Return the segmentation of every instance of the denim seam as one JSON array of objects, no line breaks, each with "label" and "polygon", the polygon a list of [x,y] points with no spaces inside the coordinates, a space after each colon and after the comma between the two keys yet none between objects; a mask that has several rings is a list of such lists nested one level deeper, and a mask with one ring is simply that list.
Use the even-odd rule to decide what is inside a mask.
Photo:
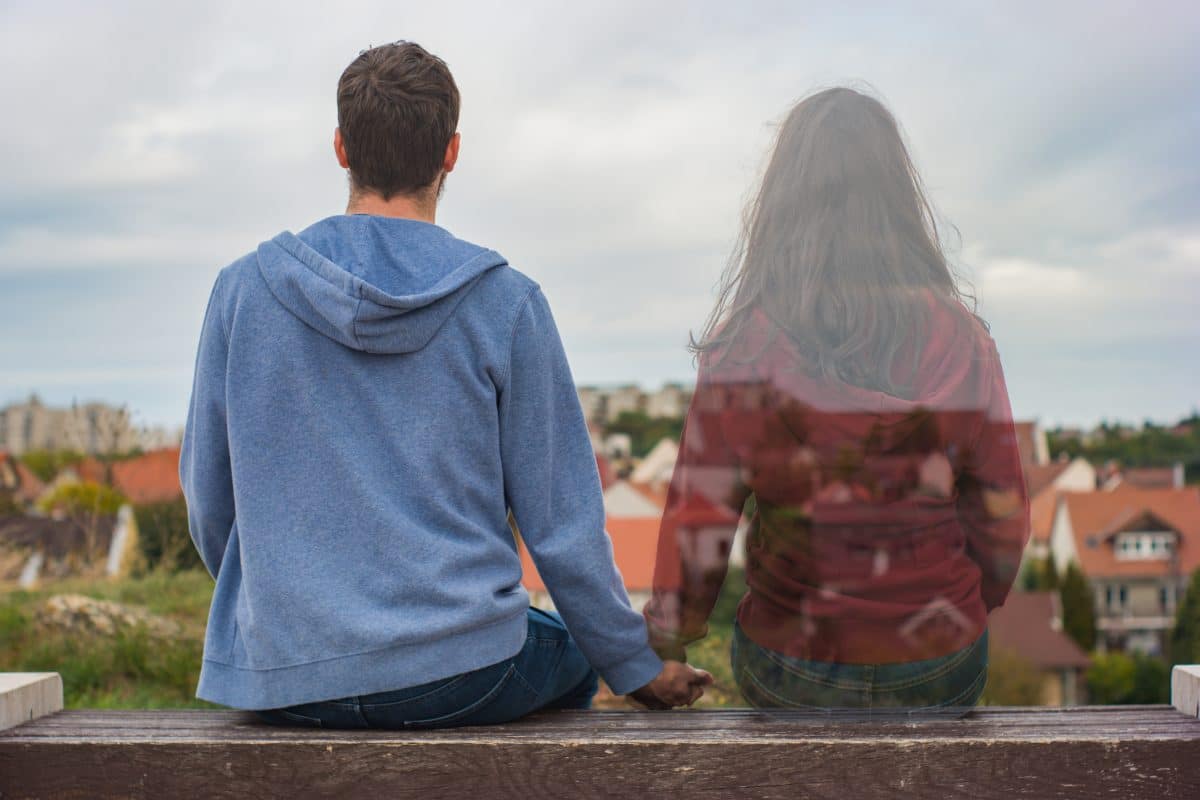
[{"label": "denim seam", "polygon": [[909,688],[930,682],[941,678],[958,667],[976,652],[978,639],[977,643],[955,653],[953,658],[940,665],[934,670],[908,679],[878,683],[873,682],[871,687],[872,691],[890,691]]},{"label": "denim seam", "polygon": [[870,679],[848,683],[840,680],[830,680],[819,677],[798,669],[794,666],[782,662],[767,648],[758,647],[757,650],[770,662],[788,674],[825,687],[848,690],[870,690],[871,686]]},{"label": "denim seam", "polygon": [[465,718],[485,708],[499,696],[511,677],[517,674],[516,664],[510,664],[504,675],[481,697],[463,708],[451,713],[427,719],[405,721],[404,727],[419,727],[440,725]]},{"label": "denim seam", "polygon": [[743,679],[753,684],[757,689],[777,703],[780,707],[798,709],[827,710],[825,706],[814,706],[794,702],[781,697],[767,687],[753,674],[748,667],[743,667],[741,674]]}]

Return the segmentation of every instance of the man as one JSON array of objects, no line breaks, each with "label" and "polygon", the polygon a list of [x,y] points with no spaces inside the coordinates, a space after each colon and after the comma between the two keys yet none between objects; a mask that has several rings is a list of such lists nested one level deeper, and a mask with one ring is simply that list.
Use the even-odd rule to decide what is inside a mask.
[{"label": "man", "polygon": [[[220,272],[206,310],[180,467],[193,539],[216,582],[197,697],[257,712],[269,722],[337,727],[431,727],[506,722],[542,707],[588,708],[600,674],[613,690],[657,709],[695,702],[712,676],[678,662],[663,663],[648,646],[645,625],[629,604],[606,534],[597,468],[570,372],[549,307],[538,286],[497,253],[455,238],[434,222],[439,194],[459,155],[458,90],[446,64],[415,44],[401,42],[364,51],[340,77],[334,151],[349,175],[351,194],[346,214],[324,219],[296,235],[285,231]],[[508,516],[510,512],[562,616],[530,609]]]}]

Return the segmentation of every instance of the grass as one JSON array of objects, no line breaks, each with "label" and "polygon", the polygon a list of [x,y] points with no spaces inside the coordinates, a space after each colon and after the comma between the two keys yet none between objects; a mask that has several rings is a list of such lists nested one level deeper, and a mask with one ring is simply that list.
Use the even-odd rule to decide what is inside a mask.
[{"label": "grass", "polygon": [[[63,676],[65,705],[69,708],[156,708],[213,707],[193,697],[202,657],[203,634],[213,583],[207,574],[193,571],[174,574],[156,573],[139,578],[114,581],[74,579],[55,582],[31,591],[15,590],[0,595],[0,671],[56,671]],[[169,639],[152,636],[138,627],[109,636],[69,633],[45,628],[37,622],[37,611],[52,594],[73,593],[138,606],[181,623],[183,634]]]},{"label": "grass", "polygon": [[[62,675],[67,708],[201,708],[214,706],[193,697],[202,657],[204,631],[213,587],[212,579],[203,571],[187,570],[175,573],[159,572],[121,580],[74,579],[51,582],[34,590],[13,590],[0,593],[0,671],[56,671]],[[140,629],[127,630],[112,636],[67,633],[46,628],[37,622],[37,611],[51,595],[70,593],[144,608],[152,613],[177,621],[182,627],[182,635],[168,639],[155,637]],[[689,661],[713,674],[716,681],[697,706],[716,707],[745,705],[732,679],[728,656],[734,610],[745,588],[742,573],[732,569],[710,624],[710,636],[689,649]]]}]

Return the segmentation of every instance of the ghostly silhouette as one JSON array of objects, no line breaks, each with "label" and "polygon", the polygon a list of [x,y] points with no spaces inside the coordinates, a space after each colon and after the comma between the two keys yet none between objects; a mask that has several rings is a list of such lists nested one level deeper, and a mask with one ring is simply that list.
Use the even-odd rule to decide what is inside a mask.
[{"label": "ghostly silhouette", "polygon": [[847,713],[961,713],[976,703],[987,679],[987,612],[1003,603],[1016,575],[1029,530],[1028,504],[1000,359],[985,323],[974,314],[946,262],[934,214],[892,116],[879,101],[839,87],[800,101],[784,123],[707,327],[693,346],[700,368],[659,535],[654,594],[645,611],[653,645],[664,656],[684,658],[687,645],[702,638],[722,584],[739,518],[750,516],[745,555],[748,590],[738,608],[731,658],[737,684],[754,706],[804,708]]}]

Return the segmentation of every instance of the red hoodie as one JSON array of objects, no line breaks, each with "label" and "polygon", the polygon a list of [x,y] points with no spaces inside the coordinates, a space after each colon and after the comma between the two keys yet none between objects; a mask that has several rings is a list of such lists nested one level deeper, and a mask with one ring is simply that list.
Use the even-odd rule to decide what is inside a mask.
[{"label": "red hoodie", "polygon": [[797,347],[762,314],[757,312],[729,359],[714,351],[702,359],[660,530],[654,594],[645,612],[654,645],[663,657],[683,658],[685,645],[702,637],[726,573],[733,537],[747,499],[755,498],[746,541],[746,592],[736,616],[746,635],[759,645],[797,658],[857,664],[907,662],[945,655],[970,644],[984,631],[987,612],[1003,603],[1014,579],[1030,529],[1028,503],[1004,379],[994,342],[971,314],[931,298],[923,329],[903,346],[894,363],[912,365],[912,347],[922,344],[908,399],[813,376]]}]

